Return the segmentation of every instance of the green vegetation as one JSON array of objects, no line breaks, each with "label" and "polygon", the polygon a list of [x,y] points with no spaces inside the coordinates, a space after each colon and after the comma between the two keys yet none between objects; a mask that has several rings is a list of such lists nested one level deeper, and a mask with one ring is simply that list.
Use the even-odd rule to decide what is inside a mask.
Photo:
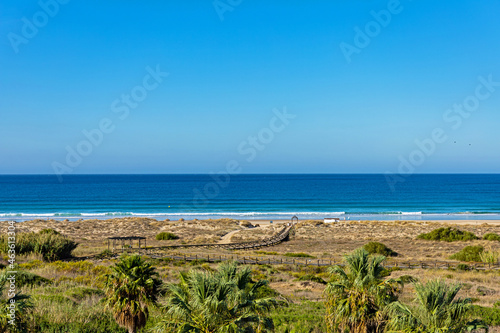
[{"label": "green vegetation", "polygon": [[[216,265],[201,260],[193,262],[142,258],[137,255],[101,261],[48,262],[33,260],[15,266],[17,287],[24,291],[16,296],[20,306],[16,330],[5,325],[8,283],[5,269],[0,272],[0,332],[98,333],[155,332],[230,332],[309,332],[374,333],[391,332],[434,333],[438,332],[461,333],[469,329],[484,328],[484,324],[500,326],[500,301],[492,307],[473,306],[471,300],[457,299],[458,286],[435,281],[414,285],[409,291],[414,297],[413,301],[407,291],[399,301],[404,283],[415,283],[415,278],[398,272],[401,268],[382,268],[383,256],[370,254],[363,248],[345,256],[345,266],[328,267],[297,265],[265,265],[239,266],[235,263],[227,262]],[[495,290],[489,285],[472,282],[497,273],[474,271],[468,272],[450,272],[449,278],[455,280],[461,275],[471,283],[462,285],[463,289],[474,294],[482,304],[485,300],[493,303],[491,296]],[[326,285],[323,302],[311,302],[321,297],[321,286],[315,283],[298,283],[292,281],[312,281]],[[179,279],[164,288],[160,278],[170,280],[179,273]],[[272,289],[265,279],[277,284],[277,290]],[[390,274],[401,276],[392,280]]]},{"label": "green vegetation", "polygon": [[172,233],[168,232],[162,232],[156,235],[156,240],[173,240],[178,239],[180,238],[176,235]]},{"label": "green vegetation", "polygon": [[[8,297],[8,291],[10,288],[11,282],[6,274],[2,274],[0,277],[0,332],[12,332],[19,331],[21,332],[25,330],[27,326],[28,316],[32,309],[32,304],[29,296],[22,294],[18,289],[17,292],[12,298]],[[15,303],[15,318],[10,317],[11,303],[12,299]]]},{"label": "green vegetation", "polygon": [[260,298],[256,297],[260,289],[267,285],[267,281],[261,280],[254,282],[251,278],[251,272],[249,268],[238,269],[235,263],[224,263],[219,265],[216,271],[212,272],[191,270],[186,274],[181,274],[179,284],[170,284],[168,288],[170,297],[165,308],[165,316],[156,327],[156,332],[259,332],[273,329],[273,322],[269,316],[269,311],[279,305],[278,301],[273,298]]},{"label": "green vegetation", "polygon": [[[15,280],[17,288],[21,288],[27,286],[32,287],[51,284],[53,282],[48,279],[27,271],[21,270],[16,266]],[[0,276],[0,280],[7,277],[6,272]]]},{"label": "green vegetation", "polygon": [[96,259],[103,259],[110,258],[114,256],[114,254],[111,250],[105,249],[100,253],[95,256]]},{"label": "green vegetation", "polygon": [[39,234],[48,234],[59,235],[60,233],[53,229],[41,229],[43,230],[39,231]]},{"label": "green vegetation", "polygon": [[122,257],[118,263],[111,268],[112,272],[106,276],[105,290],[106,294],[106,307],[111,310],[116,321],[119,325],[128,329],[129,333],[134,333],[145,326],[149,315],[148,305],[156,305],[158,297],[162,292],[162,281],[158,278],[158,274],[150,263],[145,262],[139,255],[128,256]]},{"label": "green vegetation", "polygon": [[[29,254],[33,253],[42,255],[43,259],[47,261],[52,261],[64,259],[73,257],[71,253],[77,246],[77,243],[58,233],[50,229],[45,229],[38,233],[20,233],[16,235],[16,254],[21,255]],[[8,253],[9,247],[7,235],[2,235],[0,238],[0,252],[4,253]]]},{"label": "green vegetation", "polygon": [[488,233],[483,236],[484,241],[485,240],[492,241],[500,241],[500,235],[495,233]]},{"label": "green vegetation", "polygon": [[289,257],[306,258],[316,258],[313,256],[305,253],[299,252],[301,253],[285,253],[284,256]]},{"label": "green vegetation", "polygon": [[327,284],[327,282],[320,277],[316,275],[312,274],[306,274],[300,276],[295,280],[300,281],[311,281],[316,282],[322,284]]},{"label": "green vegetation", "polygon": [[257,254],[268,255],[278,255],[278,252],[272,251],[255,251],[253,252]]},{"label": "green vegetation", "polygon": [[471,316],[479,318],[482,318],[482,321],[488,325],[494,326],[492,325],[499,326],[500,324],[500,308],[498,308],[494,307],[494,308],[478,306],[472,306],[471,312]]},{"label": "green vegetation", "polygon": [[391,256],[395,256],[399,255],[396,252],[389,248],[385,245],[379,242],[373,242],[373,241],[364,245],[363,248],[365,250],[370,254],[377,254],[382,255],[387,257]]},{"label": "green vegetation", "polygon": [[383,269],[382,264],[385,259],[385,256],[371,256],[365,249],[359,249],[344,257],[346,267],[334,266],[329,269],[333,281],[328,284],[325,291],[326,299],[326,319],[328,332],[375,332],[382,331],[386,321],[385,306],[396,300],[400,289],[401,282],[393,279],[383,280],[381,276]]},{"label": "green vegetation", "polygon": [[468,318],[471,308],[471,299],[456,299],[456,296],[460,290],[460,285],[448,285],[444,282],[439,280],[434,280],[425,284],[419,283],[414,284],[415,293],[416,293],[413,303],[409,304],[404,304],[398,301],[389,304],[388,309],[390,320],[388,325],[389,331],[404,332],[463,332],[468,328],[487,328],[478,321],[470,322]]},{"label": "green vegetation", "polygon": [[490,250],[485,250],[479,254],[480,258],[481,261],[485,263],[491,264],[495,264],[499,262],[500,253],[498,251]]},{"label": "green vegetation", "polygon": [[463,231],[456,228],[450,227],[446,228],[442,228],[436,229],[428,233],[421,234],[416,237],[419,239],[430,240],[451,242],[456,241],[466,241],[475,240],[479,238],[472,233],[467,231]]},{"label": "green vegetation", "polygon": [[484,250],[485,249],[481,246],[467,246],[462,249],[462,250],[448,258],[463,261],[468,261],[481,262],[481,254]]},{"label": "green vegetation", "polygon": [[271,317],[274,323],[276,332],[281,333],[287,333],[291,332],[300,333],[318,333],[327,331],[324,319],[325,315],[325,308],[323,303],[306,301],[301,303],[295,304],[291,303],[284,307],[280,307],[271,312]]}]

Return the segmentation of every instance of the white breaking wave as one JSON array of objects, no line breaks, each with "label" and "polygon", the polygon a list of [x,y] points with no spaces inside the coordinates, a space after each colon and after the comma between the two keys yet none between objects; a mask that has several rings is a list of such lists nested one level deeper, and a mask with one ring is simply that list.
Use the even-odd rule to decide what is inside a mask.
[{"label": "white breaking wave", "polygon": [[86,217],[109,216],[272,216],[281,216],[300,215],[317,216],[340,215],[345,215],[345,212],[195,212],[173,213],[169,212],[151,213],[118,212],[107,212],[105,213],[0,213],[0,217],[79,217],[77,216]]}]

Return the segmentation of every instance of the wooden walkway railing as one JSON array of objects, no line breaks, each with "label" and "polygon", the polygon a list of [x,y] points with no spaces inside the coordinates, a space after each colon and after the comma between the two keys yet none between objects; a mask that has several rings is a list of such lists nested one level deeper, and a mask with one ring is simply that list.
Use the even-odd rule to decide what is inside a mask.
[{"label": "wooden walkway railing", "polygon": [[[289,265],[312,266],[330,266],[337,265],[341,266],[345,265],[342,261],[333,259],[318,259],[296,258],[268,256],[251,256],[229,255],[219,255],[177,254],[170,255],[148,252],[149,256],[156,259],[165,258],[169,258],[173,260],[186,261],[196,261],[212,263],[217,262],[221,262],[230,260],[245,264],[268,265]],[[465,264],[460,262],[453,262],[439,261],[431,262],[409,261],[397,261],[389,259],[384,262],[383,267],[388,268],[415,269],[419,268],[428,269],[456,269],[458,265]],[[500,270],[500,264],[491,264],[483,263],[469,262],[465,263],[471,269],[482,270],[493,269],[491,270]]]},{"label": "wooden walkway railing", "polygon": [[[191,244],[169,245],[154,247],[140,248],[136,250],[143,252],[153,258],[168,258],[175,260],[193,261],[198,260],[208,262],[217,262],[229,260],[233,260],[245,264],[290,265],[317,266],[321,266],[344,265],[341,261],[330,259],[285,258],[249,256],[227,255],[208,255],[202,256],[197,254],[169,255],[162,253],[155,253],[155,250],[169,250],[181,248],[219,248],[231,250],[249,250],[276,245],[286,240],[289,236],[291,231],[295,225],[294,223],[288,223],[279,232],[268,238],[254,241],[222,244],[215,243],[211,244]],[[415,269],[413,268],[455,269],[464,263],[440,261],[431,262],[411,261],[389,259],[384,262],[384,267],[390,268]],[[473,263],[465,263],[468,267],[472,269],[484,270],[489,269],[500,270],[500,263],[492,264],[471,262]],[[122,248],[113,250],[120,252],[137,249]]]},{"label": "wooden walkway railing", "polygon": [[[137,248],[140,250],[152,250],[165,249],[188,248],[219,248],[232,250],[251,249],[256,249],[264,247],[276,245],[286,240],[289,236],[290,232],[294,226],[294,224],[287,224],[277,233],[272,236],[268,238],[253,241],[221,244],[217,243],[203,244],[190,244],[168,245],[153,247]],[[135,249],[128,247],[124,247],[120,248],[113,248],[113,252],[122,252]]]}]

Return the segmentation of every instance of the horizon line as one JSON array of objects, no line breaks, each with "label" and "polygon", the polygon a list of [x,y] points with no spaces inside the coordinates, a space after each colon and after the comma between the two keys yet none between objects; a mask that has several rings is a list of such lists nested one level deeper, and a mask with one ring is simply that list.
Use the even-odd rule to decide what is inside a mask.
[{"label": "horizon line", "polygon": [[[382,173],[378,172],[355,172],[351,173],[347,172],[333,172],[329,173],[325,172],[284,172],[280,173],[276,172],[263,172],[259,173],[237,173],[233,174],[229,173],[222,173],[234,176],[243,175],[398,175],[401,173],[392,173],[386,172]],[[69,176],[90,176],[113,175],[130,175],[134,176],[145,175],[205,175],[209,176],[218,174],[220,173],[210,173],[93,173],[65,174],[64,177]],[[409,177],[415,175],[488,175],[500,175],[500,172],[429,172],[427,173],[423,172],[417,173],[418,172],[410,174],[403,174],[403,176]],[[50,173],[0,173],[0,176],[57,176],[56,174]]]}]

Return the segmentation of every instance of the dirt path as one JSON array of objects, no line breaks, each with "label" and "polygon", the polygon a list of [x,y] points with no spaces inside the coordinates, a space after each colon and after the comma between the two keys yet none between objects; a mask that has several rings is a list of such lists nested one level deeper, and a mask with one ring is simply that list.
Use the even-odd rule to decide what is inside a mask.
[{"label": "dirt path", "polygon": [[220,244],[227,244],[231,243],[231,237],[236,233],[240,232],[242,230],[236,230],[232,231],[223,236],[219,242],[217,243]]}]

